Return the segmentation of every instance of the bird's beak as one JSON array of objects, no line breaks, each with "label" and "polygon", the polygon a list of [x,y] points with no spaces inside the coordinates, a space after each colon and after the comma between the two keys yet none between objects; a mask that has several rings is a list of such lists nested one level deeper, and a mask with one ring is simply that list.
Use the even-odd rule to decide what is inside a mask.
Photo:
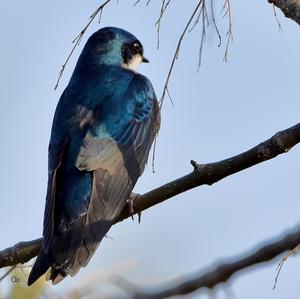
[{"label": "bird's beak", "polygon": [[149,63],[149,60],[143,56],[142,58],[142,62],[145,63]]}]

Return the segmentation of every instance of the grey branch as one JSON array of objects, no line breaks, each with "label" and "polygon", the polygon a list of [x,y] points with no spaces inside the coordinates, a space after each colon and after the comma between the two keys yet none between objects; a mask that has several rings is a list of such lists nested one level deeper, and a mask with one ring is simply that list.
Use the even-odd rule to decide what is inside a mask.
[{"label": "grey branch", "polygon": [[[184,176],[155,189],[136,198],[133,203],[133,208],[135,213],[139,213],[174,196],[196,187],[203,185],[211,185],[228,176],[275,157],[280,154],[285,153],[295,145],[300,142],[300,122],[298,124],[285,130],[281,131],[277,133],[269,139],[265,141],[245,152],[227,159],[218,162],[199,165],[195,161],[191,161],[194,168],[192,172]],[[0,268],[15,265],[19,263],[25,263],[37,255],[41,247],[42,238],[27,242],[21,242],[0,252]],[[131,216],[128,207],[125,207],[119,216],[115,219],[115,224]],[[288,243],[286,248],[279,250],[277,254],[289,248]]]},{"label": "grey branch", "polygon": [[[291,250],[297,246],[300,242],[300,228],[295,232],[284,235],[268,241],[238,258],[228,260],[218,265],[212,265],[208,270],[192,275],[185,279],[177,279],[173,282],[169,283],[168,286],[158,288],[152,286],[151,289],[155,289],[158,291],[137,291],[132,295],[131,299],[154,299],[165,298],[177,295],[183,295],[191,293],[202,288],[209,288],[211,289],[220,283],[228,281],[233,275],[239,271],[258,264],[269,261],[280,254],[287,250]],[[179,284],[178,281],[182,281]]]},{"label": "grey branch", "polygon": [[290,18],[296,22],[300,25],[300,0],[268,0],[269,3],[271,3],[280,9],[284,14],[287,18]]}]

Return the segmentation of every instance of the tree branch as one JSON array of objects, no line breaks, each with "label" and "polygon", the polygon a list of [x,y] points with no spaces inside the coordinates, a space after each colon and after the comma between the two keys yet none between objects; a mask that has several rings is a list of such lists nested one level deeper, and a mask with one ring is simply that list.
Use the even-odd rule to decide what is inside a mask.
[{"label": "tree branch", "polygon": [[[258,264],[269,261],[280,254],[287,250],[291,250],[300,243],[300,228],[295,232],[281,235],[274,240],[270,240],[257,248],[250,251],[239,258],[230,259],[216,266],[214,265],[210,267],[211,270],[201,272],[190,276],[186,279],[176,279],[173,283],[169,283],[168,286],[158,288],[154,288],[160,291],[137,291],[129,298],[134,299],[156,299],[165,298],[177,295],[183,295],[191,293],[202,288],[209,288],[211,289],[220,283],[223,283],[229,280],[233,275],[239,271]],[[183,281],[180,283],[177,281]],[[153,289],[152,285],[151,289]]]},{"label": "tree branch", "polygon": [[[274,158],[278,155],[286,152],[300,142],[300,122],[298,124],[285,130],[279,132],[272,137],[249,150],[243,153],[218,162],[199,165],[195,161],[191,161],[194,168],[192,172],[178,179],[168,183],[149,192],[139,196],[133,203],[134,213],[139,213],[174,196],[196,187],[203,185],[211,185],[228,176],[267,160]],[[25,263],[37,255],[41,247],[42,239],[37,239],[29,242],[21,242],[7,249],[0,251],[0,268],[15,265],[19,263]],[[117,223],[131,216],[126,206],[119,216],[115,219],[114,223]]]},{"label": "tree branch", "polygon": [[268,0],[268,2],[274,5],[280,9],[284,14],[287,18],[290,18],[296,22],[300,25],[300,0]]},{"label": "tree branch", "polygon": [[41,238],[30,241],[24,242],[20,242],[13,246],[8,248],[1,251],[0,252],[0,268],[8,266],[13,266],[20,263],[22,264],[28,261],[34,257],[38,255],[40,249],[42,244],[42,238]]}]

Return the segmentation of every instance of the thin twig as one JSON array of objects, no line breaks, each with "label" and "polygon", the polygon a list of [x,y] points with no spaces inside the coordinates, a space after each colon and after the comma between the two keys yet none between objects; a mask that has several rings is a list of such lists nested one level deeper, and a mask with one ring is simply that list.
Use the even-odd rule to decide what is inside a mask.
[{"label": "thin twig", "polygon": [[273,13],[276,20],[278,26],[278,30],[281,31],[282,31],[282,28],[276,12],[276,8],[274,4],[275,3],[272,3]]},{"label": "thin twig", "polygon": [[161,19],[163,15],[164,9],[165,0],[162,0],[162,3],[160,13],[158,20],[155,25],[157,26],[157,49],[159,49],[160,41],[160,27]]},{"label": "thin twig", "polygon": [[16,267],[16,265],[13,266],[0,277],[0,282],[10,274]]},{"label": "thin twig", "polygon": [[218,28],[216,23],[214,11],[214,7],[213,7],[214,5],[213,0],[211,0],[211,13],[214,26],[216,32],[219,40],[218,47],[220,47],[222,42],[221,36]]},{"label": "thin twig", "polygon": [[202,30],[200,46],[199,50],[198,67],[197,71],[199,72],[202,60],[202,56],[203,46],[206,36],[206,26],[205,21],[207,18],[207,16],[205,4],[205,0],[203,0],[202,5],[202,10],[201,8],[202,14]]},{"label": "thin twig", "polygon": [[162,3],[159,17],[155,24],[157,27],[157,49],[159,49],[160,43],[160,31],[161,21],[165,13],[167,8],[169,5],[171,1],[172,0],[169,0],[165,3],[166,0],[162,0]]},{"label": "thin twig", "polygon": [[190,33],[191,33],[199,22],[200,18],[202,14],[203,5],[202,7],[201,5],[201,8],[196,19],[193,24],[194,25],[191,25],[189,30],[187,31]]},{"label": "thin twig", "polygon": [[162,107],[166,93],[168,88],[168,84],[170,79],[171,74],[175,64],[175,60],[178,59],[179,52],[182,41],[191,23],[199,9],[201,5],[202,1],[203,0],[200,0],[194,10],[185,27],[178,41],[176,49],[170,66],[166,81],[165,82],[163,89],[162,95],[159,101],[160,107],[161,110],[162,108]]},{"label": "thin twig", "polygon": [[155,135],[153,146],[152,159],[152,173],[155,173],[155,159],[156,147],[157,139],[157,135]]},{"label": "thin twig", "polygon": [[[141,0],[138,0],[132,5],[135,6],[140,3]],[[151,0],[148,0],[146,3],[147,7],[148,6]]]},{"label": "thin twig", "polygon": [[132,5],[135,6],[140,3],[141,0],[138,0]]},{"label": "thin twig", "polygon": [[280,273],[284,264],[290,256],[295,255],[296,255],[300,248],[300,244],[299,243],[296,247],[289,251],[287,255],[283,257],[281,261],[279,262],[276,270],[277,272],[274,283],[273,289],[275,289],[277,284]]},{"label": "thin twig", "polygon": [[[97,8],[92,14],[89,19],[89,21],[79,34],[78,34],[72,42],[74,44],[64,64],[63,64],[59,73],[57,81],[55,85],[54,90],[56,90],[58,86],[65,69],[68,63],[74,52],[76,47],[79,46],[81,40],[86,31],[97,15],[100,13],[100,18],[101,18],[102,11],[103,9],[111,0],[107,0]],[[100,19],[99,20],[100,23]]]},{"label": "thin twig", "polygon": [[226,36],[227,34],[227,40],[226,47],[223,60],[226,62],[228,61],[228,51],[230,42],[234,41],[233,40],[232,25],[232,16],[230,0],[225,0],[223,8],[224,10],[226,7],[226,10],[224,14],[224,16],[228,15],[228,30]]}]

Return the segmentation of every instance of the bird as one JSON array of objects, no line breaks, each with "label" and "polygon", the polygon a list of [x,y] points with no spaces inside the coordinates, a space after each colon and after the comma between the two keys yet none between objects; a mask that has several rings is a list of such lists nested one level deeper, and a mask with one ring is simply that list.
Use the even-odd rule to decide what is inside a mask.
[{"label": "bird", "polygon": [[147,162],[150,150],[160,126],[160,110],[153,86],[148,78],[137,72],[138,64],[150,62],[144,57],[143,45],[136,37],[124,29],[113,27],[106,27],[100,29],[90,36],[83,49],[67,86],[61,95],[54,114],[48,151],[48,181],[43,226],[43,239],[42,246],[28,278],[28,285],[32,284],[41,276],[46,273],[46,279],[56,284],[68,276],[74,276],[80,269],[88,264],[99,244],[113,224],[114,220],[126,206],[131,193]]}]

